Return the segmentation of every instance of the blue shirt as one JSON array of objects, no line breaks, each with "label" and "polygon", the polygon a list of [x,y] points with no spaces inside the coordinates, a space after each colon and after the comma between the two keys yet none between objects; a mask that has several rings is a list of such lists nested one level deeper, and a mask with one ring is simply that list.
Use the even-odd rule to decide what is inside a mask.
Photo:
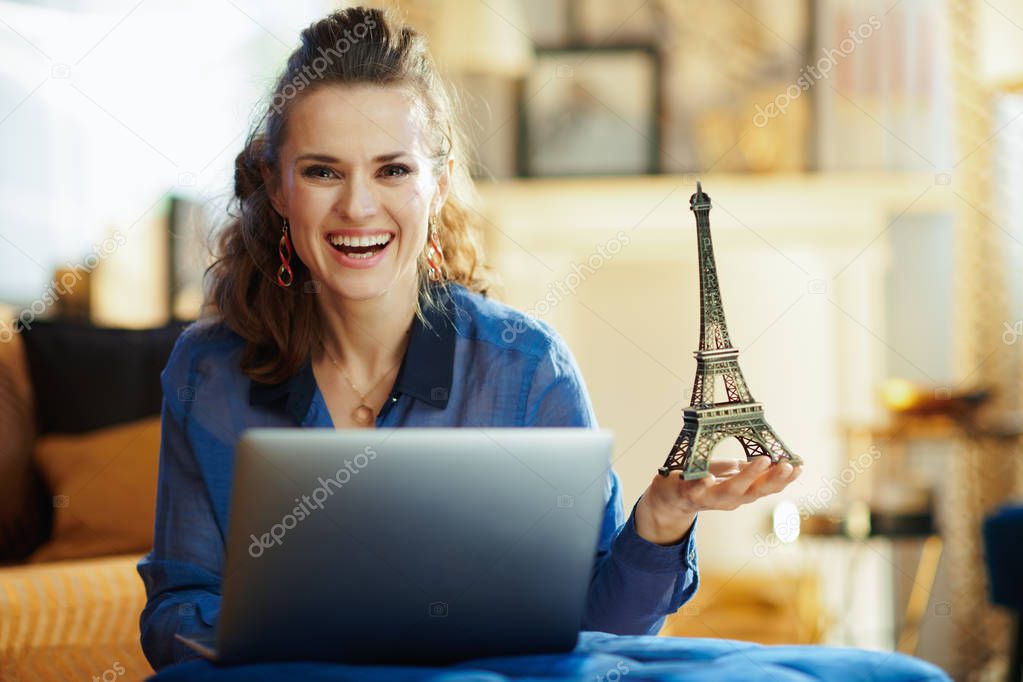
[{"label": "blue shirt", "polygon": [[[155,669],[195,656],[174,638],[174,634],[211,637],[218,616],[235,445],[243,430],[253,427],[334,427],[309,361],[291,378],[274,386],[251,381],[239,368],[244,341],[222,324],[194,323],[181,334],[161,375],[163,394],[161,448],[153,549],[137,566],[149,599],[140,619],[142,649]],[[567,345],[550,325],[454,283],[437,290],[444,310],[424,308],[428,327],[415,318],[406,352],[389,398],[376,419],[376,427],[598,427],[582,375]],[[694,595],[698,582],[693,531],[677,544],[663,547],[638,536],[633,513],[625,520],[618,475],[609,467],[604,494],[606,504],[582,628],[620,634],[656,634],[666,618]]]}]

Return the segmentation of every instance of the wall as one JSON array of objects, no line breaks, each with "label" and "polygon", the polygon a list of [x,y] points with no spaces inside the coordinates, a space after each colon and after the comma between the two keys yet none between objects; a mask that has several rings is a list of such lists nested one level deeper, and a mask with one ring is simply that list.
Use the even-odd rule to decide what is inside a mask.
[{"label": "wall", "polygon": [[[854,609],[847,615],[857,631],[842,634],[845,643],[879,647],[890,646],[892,599],[886,548],[861,548],[855,565],[844,551],[801,541],[798,547],[778,545],[769,534],[770,513],[781,498],[821,512],[830,492],[842,493],[841,473],[859,453],[846,452],[840,426],[877,419],[877,387],[886,374],[889,353],[886,274],[893,265],[890,242],[880,238],[895,217],[942,209],[943,199],[935,193],[907,208],[929,177],[853,174],[820,176],[703,176],[704,189],[712,198],[711,225],[726,316],[747,382],[779,436],[808,462],[803,475],[782,497],[766,499],[733,512],[712,512],[701,515],[698,538],[702,568],[718,572],[770,576],[777,571],[794,570],[814,555],[822,563],[833,610]],[[481,187],[487,203],[490,250],[505,281],[504,300],[553,323],[567,340],[582,367],[601,426],[615,432],[615,468],[622,478],[628,512],[663,462],[680,429],[682,408],[688,404],[695,367],[692,352],[698,343],[699,305],[694,221],[687,204],[696,178],[685,176],[601,180],[506,181]],[[736,443],[719,447],[715,456],[739,456]],[[855,597],[846,603],[847,580],[855,583]]]}]

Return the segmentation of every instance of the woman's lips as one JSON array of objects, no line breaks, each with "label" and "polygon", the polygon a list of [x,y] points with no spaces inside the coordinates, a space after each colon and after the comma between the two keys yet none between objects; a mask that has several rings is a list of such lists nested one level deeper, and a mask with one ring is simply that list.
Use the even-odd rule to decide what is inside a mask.
[{"label": "woman's lips", "polygon": [[369,257],[353,257],[346,254],[329,241],[330,235],[325,238],[326,244],[334,260],[344,267],[355,269],[366,269],[374,267],[382,261],[387,255],[391,249],[393,244],[398,240],[395,234],[384,247]]}]

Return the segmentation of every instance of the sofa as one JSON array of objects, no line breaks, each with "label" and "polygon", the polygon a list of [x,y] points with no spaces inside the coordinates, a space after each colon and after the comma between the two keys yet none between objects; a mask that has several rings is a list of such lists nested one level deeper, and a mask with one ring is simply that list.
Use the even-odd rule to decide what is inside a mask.
[{"label": "sofa", "polygon": [[139,646],[138,617],[145,603],[145,591],[134,565],[151,545],[160,436],[159,415],[162,397],[158,376],[185,321],[147,330],[101,329],[78,323],[39,320],[16,323],[8,317],[0,330],[0,492],[0,680],[143,679],[153,673]]}]

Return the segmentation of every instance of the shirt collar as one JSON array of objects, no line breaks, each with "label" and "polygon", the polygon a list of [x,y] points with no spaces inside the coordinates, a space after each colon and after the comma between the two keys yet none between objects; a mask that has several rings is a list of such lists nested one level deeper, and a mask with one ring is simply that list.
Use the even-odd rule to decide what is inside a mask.
[{"label": "shirt collar", "polygon": [[[395,382],[393,393],[405,393],[434,407],[444,409],[448,403],[453,377],[456,331],[452,320],[454,307],[449,293],[443,288],[435,288],[435,296],[443,310],[426,306],[421,299],[423,313],[430,325],[429,329],[415,316],[413,320],[409,343]],[[307,413],[317,387],[309,357],[294,375],[280,383],[268,384],[250,380],[249,403],[255,406],[281,406],[300,424]]]}]

